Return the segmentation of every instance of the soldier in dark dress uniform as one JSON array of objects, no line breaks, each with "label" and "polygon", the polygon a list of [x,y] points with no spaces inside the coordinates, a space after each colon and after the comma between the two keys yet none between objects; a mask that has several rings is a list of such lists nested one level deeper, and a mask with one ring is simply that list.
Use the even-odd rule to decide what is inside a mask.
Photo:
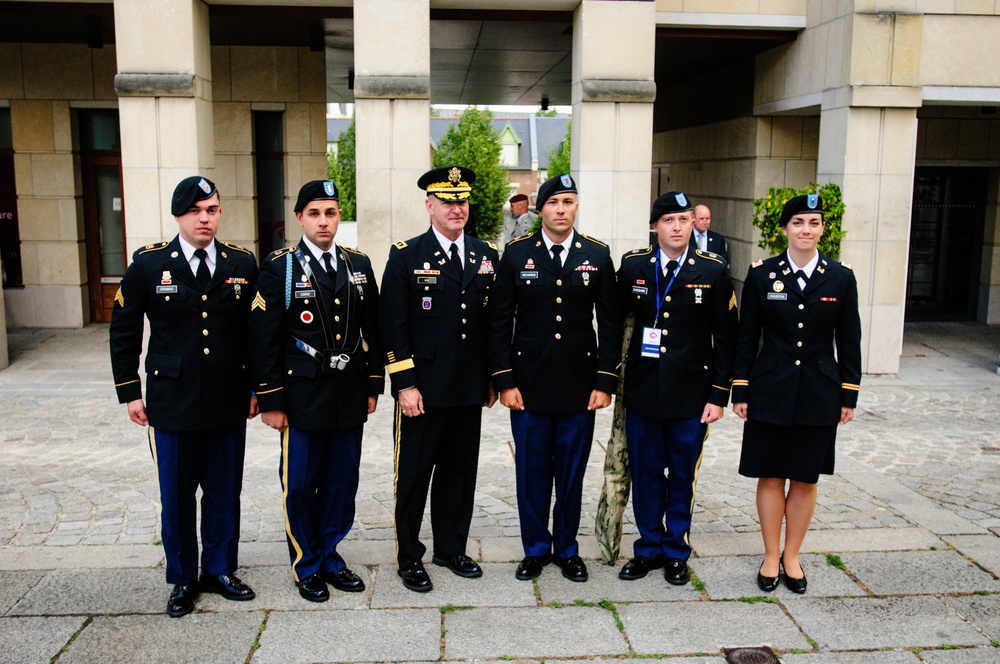
[{"label": "soldier in dark dress uniform", "polygon": [[[861,376],[861,330],[856,279],[850,267],[826,257],[816,249],[824,230],[823,211],[817,194],[794,197],[785,204],[779,224],[788,239],[788,252],[751,264],[744,286],[733,392],[733,411],[746,421],[739,473],[758,478],[757,505],[766,554],[757,576],[758,587],[768,592],[777,588],[783,567],[786,586],[795,593],[805,593],[807,582],[797,558],[816,504],[818,475],[834,473],[836,427],[853,419]],[[785,521],[785,545],[781,552],[781,525]]]},{"label": "soldier in dark dress uniform", "polygon": [[[247,318],[258,269],[250,251],[215,239],[222,208],[215,184],[205,178],[194,176],[181,181],[174,190],[171,209],[180,229],[174,240],[149,245],[135,252],[115,298],[110,329],[111,361],[119,402],[126,404],[131,421],[147,427],[150,449],[157,467],[161,501],[161,535],[166,562],[166,581],[174,586],[166,609],[175,618],[191,612],[200,591],[217,593],[230,600],[253,600],[255,593],[237,577],[240,509],[247,418],[258,413],[247,370]],[[145,364],[147,398],[143,401],[139,370],[145,316],[151,322]],[[201,503],[201,574],[199,579],[196,491],[200,485],[203,493]]]},{"label": "soldier in dark dress uniform", "polygon": [[[490,301],[490,347],[493,384],[503,405],[511,409],[511,423],[514,440],[518,508],[524,557],[516,571],[516,579],[528,580],[539,575],[545,565],[554,560],[566,578],[580,582],[588,580],[587,568],[579,555],[577,537],[581,508],[582,486],[593,437],[596,410],[608,406],[617,387],[622,328],[613,262],[607,245],[574,231],[573,227],[578,207],[577,186],[569,174],[547,180],[539,189],[538,206],[542,219],[542,230],[507,244]],[[548,526],[553,485],[556,491],[551,533]],[[597,334],[593,324],[596,311]]]},{"label": "soldier in dark dress uniform", "polygon": [[381,336],[396,407],[394,422],[395,456],[395,523],[398,572],[407,588],[420,593],[432,590],[432,583],[421,561],[426,548],[418,538],[432,472],[431,517],[433,536],[433,562],[469,579],[483,575],[480,566],[465,554],[473,510],[483,406],[491,407],[496,399],[489,380],[487,349],[487,306],[499,257],[495,246],[464,233],[475,173],[463,167],[444,167],[427,172],[417,182],[427,193],[425,204],[432,225],[426,233],[392,246],[385,270],[380,311]]},{"label": "soldier in dark dress uniform", "polygon": [[691,553],[689,538],[697,477],[709,424],[721,418],[728,401],[738,323],[735,296],[725,261],[715,254],[690,247],[693,218],[691,205],[683,193],[671,192],[655,199],[650,218],[650,228],[657,234],[658,246],[638,249],[623,256],[618,278],[625,310],[634,314],[635,324],[625,365],[624,386],[626,429],[635,519],[640,536],[634,546],[634,557],[619,571],[621,580],[641,579],[651,570],[663,567],[666,580],[673,585],[685,585],[691,577],[686,563]]},{"label": "soldier in dark dress uniform", "polygon": [[254,382],[264,423],[282,433],[280,473],[287,539],[293,576],[302,598],[321,603],[329,598],[328,584],[348,593],[364,591],[364,581],[349,569],[336,548],[353,525],[364,424],[384,389],[382,355],[378,340],[378,290],[369,258],[363,253],[335,244],[341,214],[336,184],[326,179],[306,183],[300,191],[293,211],[304,233],[298,245],[275,251],[264,260],[250,315],[250,348]]}]

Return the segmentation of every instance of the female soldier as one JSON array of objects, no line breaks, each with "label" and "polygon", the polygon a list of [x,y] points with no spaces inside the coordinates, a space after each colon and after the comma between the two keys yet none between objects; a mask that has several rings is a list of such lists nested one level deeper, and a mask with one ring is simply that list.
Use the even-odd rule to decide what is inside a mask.
[{"label": "female soldier", "polygon": [[[823,211],[817,194],[794,197],[785,204],[779,224],[788,239],[788,252],[751,264],[743,291],[733,386],[733,411],[746,422],[739,472],[745,476],[758,478],[756,501],[766,555],[756,577],[760,590],[771,591],[777,587],[783,568],[785,585],[794,593],[804,593],[808,584],[799,562],[799,552],[815,508],[819,474],[833,474],[837,425],[853,420],[861,375],[860,324],[856,278],[849,267],[826,257],[816,249],[824,230]],[[785,521],[785,549],[781,552],[781,526]]]}]

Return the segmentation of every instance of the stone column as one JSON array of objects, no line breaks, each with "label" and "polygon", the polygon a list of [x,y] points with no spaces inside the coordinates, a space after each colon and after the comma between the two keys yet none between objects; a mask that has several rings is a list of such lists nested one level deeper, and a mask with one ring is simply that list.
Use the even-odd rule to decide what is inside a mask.
[{"label": "stone column", "polygon": [[213,178],[214,148],[208,6],[199,0],[160,0],[155,4],[136,2],[115,3],[115,17],[118,72],[114,80],[119,99],[127,244],[129,252],[148,243],[172,237],[178,231],[169,207],[173,189],[183,177],[198,174]]},{"label": "stone column", "polygon": [[627,250],[648,244],[648,224],[651,178],[655,51],[655,3],[642,0],[611,1],[605,0],[583,0],[574,12],[572,79],[573,122],[571,169],[579,184],[581,210],[576,224],[579,230],[609,244],[616,261]]},{"label": "stone column", "polygon": [[[7,334],[5,304],[4,298],[0,292],[0,370],[6,369],[9,365],[9,355]],[[2,261],[0,261],[0,268],[2,268]]]},{"label": "stone column", "polygon": [[991,169],[987,192],[980,290],[977,320],[992,325],[1000,324],[1000,179],[998,169]]},{"label": "stone column", "polygon": [[409,238],[426,230],[428,219],[423,206],[424,194],[417,188],[416,181],[430,166],[429,112],[430,108],[430,21],[428,0],[354,0],[356,152],[358,242],[361,249],[370,255],[375,270],[380,276],[391,243]]}]

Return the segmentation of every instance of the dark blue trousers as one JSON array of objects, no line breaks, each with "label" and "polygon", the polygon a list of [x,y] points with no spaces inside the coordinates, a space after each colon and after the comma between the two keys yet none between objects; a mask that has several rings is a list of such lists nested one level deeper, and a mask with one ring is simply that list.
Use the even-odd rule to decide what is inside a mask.
[{"label": "dark blue trousers", "polygon": [[196,490],[202,488],[201,511],[201,572],[210,575],[232,575],[238,566],[238,547],[240,532],[240,506],[245,450],[246,426],[242,425],[231,429],[211,431],[174,432],[148,427],[150,448],[158,472],[161,506],[161,536],[166,562],[166,579],[168,584],[189,584],[199,579]]},{"label": "dark blue trousers", "polygon": [[674,420],[657,420],[626,412],[626,433],[632,488],[632,501],[635,520],[640,536],[634,545],[634,555],[653,559],[674,558],[685,561],[692,555],[689,540],[696,483],[708,427],[697,418]]},{"label": "dark blue trousers", "polygon": [[[511,410],[511,424],[515,447],[516,486],[522,545],[526,556],[544,556],[552,552],[558,557],[566,558],[579,554],[577,538],[580,519],[583,481],[593,439],[595,411],[588,411],[572,414],[556,414]],[[548,528],[553,483],[555,487],[555,502],[552,512],[552,532]]]},{"label": "dark blue trousers", "polygon": [[337,547],[350,530],[354,522],[362,444],[363,424],[348,429],[308,431],[289,426],[281,433],[281,454],[279,466],[286,530],[286,536],[294,580],[299,581],[317,573],[338,572],[346,567],[344,560],[337,551]]}]

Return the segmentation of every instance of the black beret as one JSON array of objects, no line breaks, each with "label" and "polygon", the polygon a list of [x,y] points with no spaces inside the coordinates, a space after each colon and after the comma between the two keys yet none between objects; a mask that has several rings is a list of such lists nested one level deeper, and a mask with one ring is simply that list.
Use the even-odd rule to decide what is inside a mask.
[{"label": "black beret", "polygon": [[661,216],[668,214],[673,214],[689,210],[693,207],[683,192],[669,192],[658,197],[653,204],[651,210],[649,223],[652,224],[658,221]]},{"label": "black beret", "polygon": [[299,213],[311,202],[317,200],[328,200],[339,201],[339,193],[334,183],[329,180],[314,180],[307,183],[301,187],[294,208],[294,212]]},{"label": "black beret", "polygon": [[818,194],[808,194],[794,197],[787,201],[783,208],[779,223],[780,227],[785,227],[793,215],[810,213],[823,215],[822,202]]},{"label": "black beret", "polygon": [[454,201],[467,200],[471,194],[471,186],[474,182],[476,177],[475,172],[468,168],[456,166],[448,166],[430,170],[420,177],[417,184],[419,188],[425,190],[428,195],[435,195],[438,199],[446,201]]},{"label": "black beret", "polygon": [[216,185],[206,178],[199,176],[191,176],[178,183],[173,193],[171,204],[171,214],[176,217],[182,216],[197,202],[208,199],[217,193]]},{"label": "black beret", "polygon": [[578,193],[576,184],[572,177],[568,174],[563,174],[548,180],[539,187],[538,193],[535,206],[536,210],[541,210],[547,199],[554,195],[564,193]]}]

